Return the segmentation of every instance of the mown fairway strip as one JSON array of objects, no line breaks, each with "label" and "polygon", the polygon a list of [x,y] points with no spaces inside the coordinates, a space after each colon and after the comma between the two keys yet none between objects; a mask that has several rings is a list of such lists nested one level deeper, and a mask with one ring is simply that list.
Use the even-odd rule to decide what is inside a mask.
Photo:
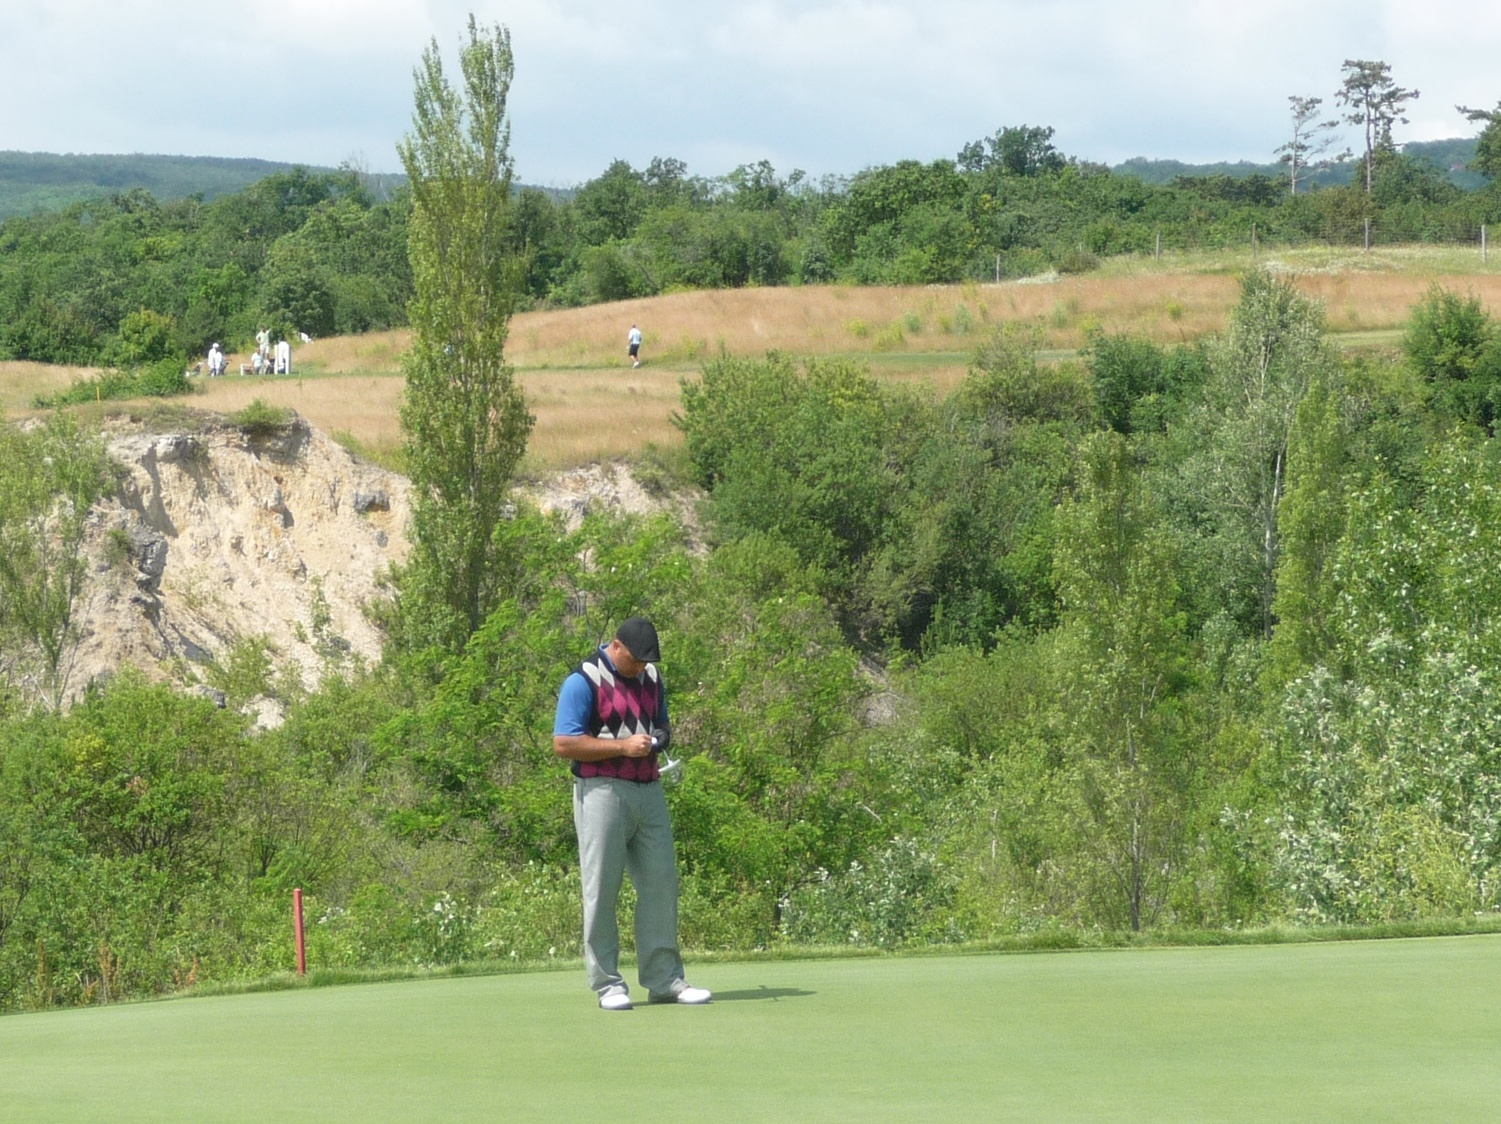
[{"label": "mown fairway strip", "polygon": [[1297,946],[707,965],[691,975],[718,994],[709,1008],[641,1007],[627,1014],[596,1011],[578,973],[551,973],[303,990],[0,1018],[0,1115],[15,1120],[653,1121],[988,1120],[1494,1120],[1501,1059],[1501,936]]}]

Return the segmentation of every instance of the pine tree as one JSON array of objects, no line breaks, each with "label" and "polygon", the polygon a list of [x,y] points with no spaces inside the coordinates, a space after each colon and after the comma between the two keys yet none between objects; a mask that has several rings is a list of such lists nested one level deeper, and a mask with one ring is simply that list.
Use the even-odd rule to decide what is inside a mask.
[{"label": "pine tree", "polygon": [[1419,98],[1419,91],[1400,87],[1392,80],[1389,64],[1380,61],[1362,60],[1345,60],[1342,67],[1345,77],[1335,99],[1348,110],[1345,120],[1363,129],[1365,152],[1364,164],[1365,192],[1370,195],[1373,187],[1375,162],[1378,153],[1391,153],[1395,151],[1391,130],[1396,122],[1408,123],[1403,113],[1407,102]]}]

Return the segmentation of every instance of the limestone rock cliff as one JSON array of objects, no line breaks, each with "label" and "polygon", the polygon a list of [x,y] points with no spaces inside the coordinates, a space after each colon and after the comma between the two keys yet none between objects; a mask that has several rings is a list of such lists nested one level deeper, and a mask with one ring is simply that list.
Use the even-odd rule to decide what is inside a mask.
[{"label": "limestone rock cliff", "polygon": [[121,468],[114,495],[96,507],[88,548],[92,577],[76,615],[80,637],[69,677],[70,694],[123,665],[135,665],[151,676],[186,683],[197,677],[193,668],[218,658],[241,638],[262,637],[270,642],[278,664],[295,663],[308,687],[315,684],[327,659],[346,655],[378,659],[381,637],[364,612],[389,564],[406,557],[409,484],[404,477],[363,462],[296,416],[271,432],[248,432],[221,420],[207,420],[179,432],[134,422],[115,422],[105,431],[110,452]]}]

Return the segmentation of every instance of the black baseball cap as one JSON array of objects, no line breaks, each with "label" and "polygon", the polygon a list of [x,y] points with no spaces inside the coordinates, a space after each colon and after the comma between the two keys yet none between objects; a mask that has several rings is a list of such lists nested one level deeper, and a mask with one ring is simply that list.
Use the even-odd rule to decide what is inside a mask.
[{"label": "black baseball cap", "polygon": [[622,622],[616,633],[616,639],[620,641],[635,659],[648,663],[660,661],[659,643],[657,633],[651,621],[643,617],[631,617]]}]

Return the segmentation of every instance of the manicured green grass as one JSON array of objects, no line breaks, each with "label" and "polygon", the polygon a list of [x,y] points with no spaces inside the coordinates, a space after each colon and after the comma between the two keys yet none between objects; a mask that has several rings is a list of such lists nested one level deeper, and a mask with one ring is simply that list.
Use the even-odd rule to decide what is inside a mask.
[{"label": "manicured green grass", "polygon": [[703,965],[689,976],[717,993],[707,1008],[643,1007],[621,1014],[597,1011],[578,971],[445,979],[217,997],[0,1018],[0,1117],[19,1120],[678,1121],[1018,1120],[1043,1121],[1496,1120],[1501,1042],[1501,936],[1333,944]]}]

